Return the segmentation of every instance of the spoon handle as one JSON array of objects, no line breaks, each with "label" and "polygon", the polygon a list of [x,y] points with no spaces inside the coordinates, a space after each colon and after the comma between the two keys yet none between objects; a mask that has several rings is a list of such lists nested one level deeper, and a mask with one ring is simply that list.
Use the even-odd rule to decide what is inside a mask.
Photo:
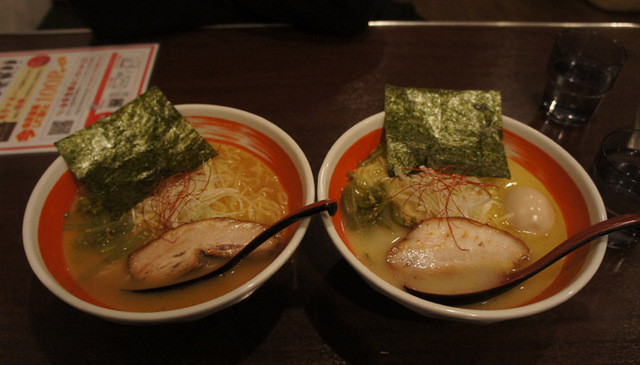
[{"label": "spoon handle", "polygon": [[255,249],[272,236],[299,220],[321,212],[326,211],[332,216],[337,212],[337,204],[335,201],[327,199],[313,203],[303,207],[292,213],[284,217],[275,223],[255,237],[234,256],[223,265],[218,268],[206,276],[210,277],[212,275],[223,272],[234,266]]},{"label": "spoon handle", "polygon": [[521,281],[534,275],[546,268],[568,254],[597,238],[612,232],[628,228],[640,227],[640,214],[632,213],[608,219],[597,223],[569,238],[531,265],[515,272],[507,277],[507,281],[521,280]]}]

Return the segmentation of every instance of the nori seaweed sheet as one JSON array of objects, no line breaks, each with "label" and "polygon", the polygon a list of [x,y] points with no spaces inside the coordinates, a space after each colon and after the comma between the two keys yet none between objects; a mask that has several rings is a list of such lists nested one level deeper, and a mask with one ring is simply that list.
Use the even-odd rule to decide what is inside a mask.
[{"label": "nori seaweed sheet", "polygon": [[501,101],[500,93],[496,91],[456,90],[444,90],[409,88],[386,85],[385,90],[385,115],[384,124],[386,139],[389,174],[393,176],[410,173],[412,168],[424,166],[435,168],[451,168],[458,173],[470,176],[510,177],[503,141],[502,128]]},{"label": "nori seaweed sheet", "polygon": [[73,173],[91,193],[110,213],[117,215],[127,211],[152,193],[155,185],[163,178],[177,173],[192,171],[216,155],[216,151],[190,124],[175,108],[158,88],[152,87],[146,92],[103,119],[54,143],[60,153]]}]

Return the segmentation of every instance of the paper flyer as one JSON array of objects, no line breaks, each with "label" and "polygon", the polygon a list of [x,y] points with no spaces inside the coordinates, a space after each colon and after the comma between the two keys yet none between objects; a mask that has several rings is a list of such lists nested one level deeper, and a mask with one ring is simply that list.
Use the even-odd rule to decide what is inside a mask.
[{"label": "paper flyer", "polygon": [[135,44],[126,45],[0,53],[0,155],[7,154],[55,151],[54,142],[108,115],[146,90],[150,79],[159,46],[158,44]]}]

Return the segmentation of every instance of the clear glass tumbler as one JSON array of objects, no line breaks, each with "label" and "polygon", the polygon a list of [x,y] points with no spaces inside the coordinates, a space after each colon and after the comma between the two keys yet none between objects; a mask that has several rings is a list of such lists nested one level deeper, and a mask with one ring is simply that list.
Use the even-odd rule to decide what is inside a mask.
[{"label": "clear glass tumbler", "polygon": [[544,92],[541,107],[544,113],[553,121],[565,125],[580,125],[589,121],[603,97],[611,88],[627,57],[625,48],[614,40],[604,35],[593,31],[575,30],[561,32],[557,37],[547,67],[549,81]]},{"label": "clear glass tumbler", "polygon": [[[613,132],[605,137],[597,154],[591,170],[591,176],[602,197],[608,213],[609,217],[629,213],[640,213],[640,130],[634,129],[626,129]],[[640,241],[640,229],[629,229],[631,230],[620,231],[609,235],[609,247],[618,248],[625,248]]]}]

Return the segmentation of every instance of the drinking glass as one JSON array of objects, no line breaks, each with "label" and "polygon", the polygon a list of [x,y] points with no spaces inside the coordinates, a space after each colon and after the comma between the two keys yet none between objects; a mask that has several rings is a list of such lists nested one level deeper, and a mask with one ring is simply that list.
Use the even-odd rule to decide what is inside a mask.
[{"label": "drinking glass", "polygon": [[[601,195],[605,204],[609,217],[623,214],[640,212],[640,129],[626,129],[613,132],[605,137],[594,161],[591,171],[591,176]],[[608,245],[613,248],[625,248],[640,241],[640,229],[631,229],[610,233]]]},{"label": "drinking glass", "polygon": [[549,81],[544,92],[541,107],[543,111],[551,120],[564,125],[580,125],[588,122],[605,94],[610,90],[627,57],[625,48],[617,42],[606,36],[593,31],[572,30],[562,32],[557,37],[547,67]]}]

